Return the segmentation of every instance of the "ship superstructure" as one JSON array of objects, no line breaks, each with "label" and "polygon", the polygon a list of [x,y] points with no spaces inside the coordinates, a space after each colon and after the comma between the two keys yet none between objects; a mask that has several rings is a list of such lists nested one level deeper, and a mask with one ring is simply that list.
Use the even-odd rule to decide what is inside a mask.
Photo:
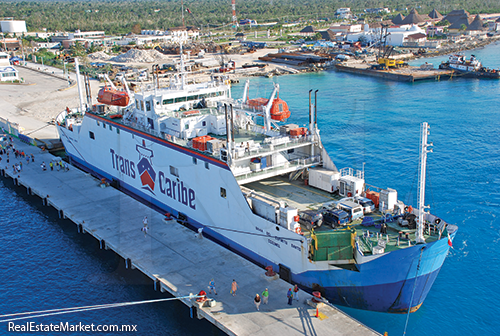
[{"label": "ship superstructure", "polygon": [[183,85],[179,90],[152,89],[135,94],[133,103],[126,108],[108,106],[64,111],[57,118],[58,130],[71,162],[141,199],[160,211],[170,213],[182,224],[201,231],[203,235],[232,250],[263,267],[271,266],[284,280],[297,284],[305,290],[319,292],[332,303],[362,309],[386,312],[403,313],[418,309],[429,291],[445,259],[457,227],[425,211],[423,194],[419,196],[419,209],[414,209],[398,200],[397,191],[389,188],[366,190],[363,172],[348,168],[338,170],[321,142],[316,113],[317,102],[309,92],[309,124],[305,127],[285,123],[291,112],[279,95],[279,86],[275,85],[272,94],[267,98],[250,99],[248,81],[241,99],[231,98],[228,83],[215,81],[199,87]]}]

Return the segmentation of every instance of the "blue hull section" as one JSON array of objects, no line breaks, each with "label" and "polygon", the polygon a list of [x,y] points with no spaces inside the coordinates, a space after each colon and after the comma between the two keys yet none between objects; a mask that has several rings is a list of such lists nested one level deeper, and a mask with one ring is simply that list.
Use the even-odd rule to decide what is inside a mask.
[{"label": "blue hull section", "polygon": [[[414,246],[382,255],[358,266],[358,271],[354,271],[336,268],[330,270],[314,271],[307,271],[299,274],[291,273],[291,283],[297,283],[304,291],[311,292],[318,289],[331,303],[354,308],[381,312],[406,313],[411,306],[413,312],[421,305],[433,284],[445,259],[449,249],[446,238],[432,243]],[[279,266],[198,222],[188,217],[188,225],[194,228],[203,227],[203,232],[205,236],[256,264],[263,267],[271,265],[276,271]],[[147,194],[119,180],[120,189],[135,198],[146,203],[156,210],[164,213],[169,212],[178,217],[178,211],[158,201]],[[112,181],[117,178],[67,153],[72,163],[84,170]]]}]

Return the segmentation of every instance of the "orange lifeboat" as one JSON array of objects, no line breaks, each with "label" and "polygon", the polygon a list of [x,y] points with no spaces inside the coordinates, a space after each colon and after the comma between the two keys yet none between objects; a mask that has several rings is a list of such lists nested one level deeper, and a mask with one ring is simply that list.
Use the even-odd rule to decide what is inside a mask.
[{"label": "orange lifeboat", "polygon": [[111,88],[111,87],[105,86],[99,90],[98,94],[98,98],[97,100],[101,103],[109,105],[121,106],[124,107],[128,105],[130,100],[129,96],[127,92]]},{"label": "orange lifeboat", "polygon": [[282,121],[290,117],[291,112],[289,110],[287,103],[283,100],[282,100],[278,97],[273,100],[273,104],[271,108],[270,115],[271,113],[271,119],[279,121]]}]

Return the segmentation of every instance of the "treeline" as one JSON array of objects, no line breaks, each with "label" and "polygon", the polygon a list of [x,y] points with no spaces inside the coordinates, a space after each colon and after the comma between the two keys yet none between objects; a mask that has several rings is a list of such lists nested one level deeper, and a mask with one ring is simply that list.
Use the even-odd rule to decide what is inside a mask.
[{"label": "treeline", "polygon": [[[29,31],[40,31],[43,27],[50,31],[103,30],[108,34],[123,34],[131,32],[133,27],[145,29],[165,29],[182,25],[181,0],[151,1],[52,1],[26,1],[0,2],[0,17],[12,17],[18,20],[25,20]],[[334,0],[264,0],[248,1],[236,0],[237,17],[254,19],[260,22],[276,21],[282,24],[299,20],[334,18],[335,9],[342,7],[350,7],[356,14],[367,8],[389,7],[391,9],[397,9],[404,15],[418,3],[406,3],[395,0],[384,1],[370,0],[348,0],[344,1]],[[231,0],[184,0],[184,21],[186,26],[209,27],[231,24]],[[491,0],[472,1],[457,0],[450,3],[433,0],[423,0],[417,9],[422,14],[427,14],[434,8],[442,13],[446,13],[454,9],[467,9],[471,14],[500,12],[500,2]],[[187,12],[188,7],[192,14]]]}]

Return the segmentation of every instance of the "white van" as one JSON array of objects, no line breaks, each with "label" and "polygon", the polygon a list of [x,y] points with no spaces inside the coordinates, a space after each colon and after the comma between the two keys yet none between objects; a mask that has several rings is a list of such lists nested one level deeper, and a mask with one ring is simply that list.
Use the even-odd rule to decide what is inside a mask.
[{"label": "white van", "polygon": [[350,221],[353,221],[359,218],[363,217],[364,213],[363,212],[363,207],[360,205],[354,202],[350,201],[341,201],[338,203],[338,207],[348,213],[350,218]]}]

